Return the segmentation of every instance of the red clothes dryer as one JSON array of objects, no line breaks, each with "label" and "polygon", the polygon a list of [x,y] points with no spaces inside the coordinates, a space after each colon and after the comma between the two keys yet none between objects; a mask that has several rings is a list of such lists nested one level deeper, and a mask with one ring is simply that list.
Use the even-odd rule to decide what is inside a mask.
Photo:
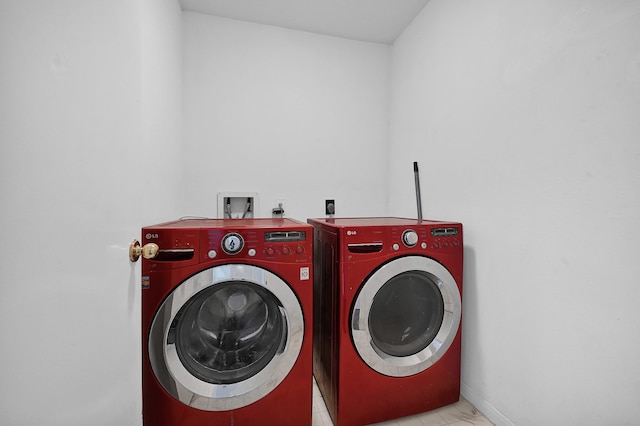
[{"label": "red clothes dryer", "polygon": [[460,385],[461,338],[460,332],[463,261],[463,237],[461,223],[398,218],[327,218],[307,220],[314,228],[315,273],[314,290],[314,329],[313,368],[315,377],[335,425],[365,425],[423,412],[455,402],[459,399]]},{"label": "red clothes dryer", "polygon": [[312,247],[313,228],[305,223],[281,218],[277,219],[187,219],[146,227],[142,231],[143,244],[154,243],[159,247],[155,259],[143,259],[142,274],[143,422],[150,426],[205,425],[256,425],[261,424],[312,425]]}]

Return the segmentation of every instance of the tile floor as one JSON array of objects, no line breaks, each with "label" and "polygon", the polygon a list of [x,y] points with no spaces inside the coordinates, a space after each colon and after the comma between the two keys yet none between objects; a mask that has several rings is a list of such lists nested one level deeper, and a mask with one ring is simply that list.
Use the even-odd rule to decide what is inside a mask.
[{"label": "tile floor", "polygon": [[[468,426],[472,425],[477,426],[491,426],[494,424],[489,421],[474,407],[467,401],[460,396],[460,401],[451,405],[424,413],[393,420],[377,424],[377,426]],[[313,426],[334,426],[329,415],[320,392],[314,380],[313,397]]]}]

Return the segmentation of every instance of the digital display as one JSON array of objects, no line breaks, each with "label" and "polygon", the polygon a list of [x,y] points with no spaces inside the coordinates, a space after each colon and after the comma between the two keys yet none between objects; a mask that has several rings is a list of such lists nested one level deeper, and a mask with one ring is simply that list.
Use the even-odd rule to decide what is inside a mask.
[{"label": "digital display", "polygon": [[277,231],[273,232],[265,232],[265,242],[281,242],[302,241],[306,240],[306,231]]}]

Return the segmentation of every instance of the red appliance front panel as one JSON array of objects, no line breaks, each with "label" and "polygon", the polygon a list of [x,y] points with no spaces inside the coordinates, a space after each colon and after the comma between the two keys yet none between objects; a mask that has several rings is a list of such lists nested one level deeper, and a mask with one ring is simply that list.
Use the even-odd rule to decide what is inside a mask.
[{"label": "red appliance front panel", "polygon": [[[314,356],[314,373],[335,425],[364,425],[406,416],[434,409],[459,400],[460,383],[461,334],[459,326],[451,345],[445,354],[426,370],[408,377],[390,377],[373,370],[361,358],[354,347],[349,323],[354,302],[363,282],[375,271],[392,260],[406,256],[424,256],[435,260],[446,267],[453,277],[461,295],[462,291],[463,251],[462,225],[455,222],[444,222],[399,218],[351,218],[337,219],[308,219],[315,229],[316,271],[315,291]],[[414,247],[408,247],[401,241],[406,230],[414,230],[419,239]]]},{"label": "red appliance front panel", "polygon": [[[284,425],[311,425],[312,377],[311,369],[312,331],[312,270],[313,248],[312,242],[313,228],[303,223],[289,219],[188,219],[147,227],[142,230],[143,244],[153,242],[159,245],[161,250],[177,249],[181,260],[143,260],[142,273],[143,422],[148,426],[202,425],[206,424],[237,425],[275,424]],[[185,405],[167,393],[156,378],[150,364],[148,348],[150,327],[156,312],[163,301],[180,283],[201,271],[219,265],[238,263],[250,264],[273,272],[289,284],[300,302],[304,316],[304,335],[301,352],[292,369],[280,385],[261,399],[247,406],[227,411],[205,411]],[[221,246],[221,238],[228,233],[237,233],[244,238],[244,247],[240,253],[233,255],[225,253]],[[306,231],[305,241],[283,241],[269,242],[264,239],[265,232]],[[191,258],[181,249],[194,249]]]}]

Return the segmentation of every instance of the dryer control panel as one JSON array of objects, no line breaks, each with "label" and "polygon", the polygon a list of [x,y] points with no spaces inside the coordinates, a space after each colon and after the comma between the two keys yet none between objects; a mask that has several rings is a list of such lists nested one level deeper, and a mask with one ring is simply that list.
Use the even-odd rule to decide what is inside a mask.
[{"label": "dryer control panel", "polygon": [[393,254],[428,254],[434,251],[454,251],[462,249],[462,231],[461,224],[455,223],[419,222],[387,226],[343,226],[340,233],[347,250],[343,255],[347,260],[361,258],[365,256],[370,256]]}]

